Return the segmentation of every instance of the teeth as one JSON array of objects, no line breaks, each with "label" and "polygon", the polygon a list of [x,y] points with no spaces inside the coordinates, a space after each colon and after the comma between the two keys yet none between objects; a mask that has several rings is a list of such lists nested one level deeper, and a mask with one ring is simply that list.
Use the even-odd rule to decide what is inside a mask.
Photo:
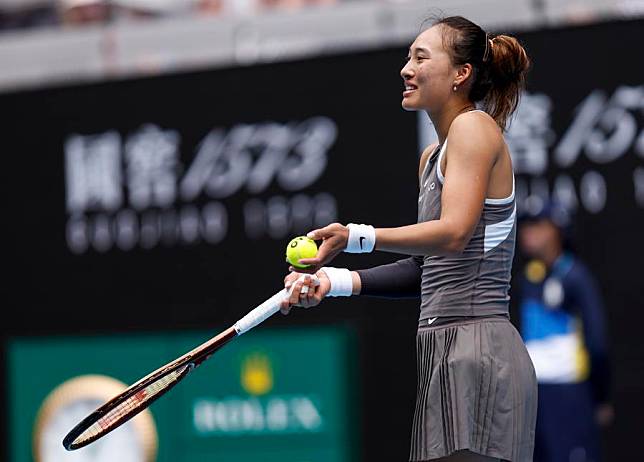
[{"label": "teeth", "polygon": [[405,86],[405,89],[408,90],[413,90],[416,88],[412,86]]}]

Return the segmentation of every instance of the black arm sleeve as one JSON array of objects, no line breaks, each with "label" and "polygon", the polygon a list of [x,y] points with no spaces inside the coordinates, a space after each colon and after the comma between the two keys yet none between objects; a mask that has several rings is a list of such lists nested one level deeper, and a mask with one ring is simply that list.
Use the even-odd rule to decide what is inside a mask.
[{"label": "black arm sleeve", "polygon": [[420,297],[423,256],[414,256],[409,258],[400,260],[393,263],[379,266],[367,269],[357,270],[361,280],[361,295],[390,298],[416,298]]}]

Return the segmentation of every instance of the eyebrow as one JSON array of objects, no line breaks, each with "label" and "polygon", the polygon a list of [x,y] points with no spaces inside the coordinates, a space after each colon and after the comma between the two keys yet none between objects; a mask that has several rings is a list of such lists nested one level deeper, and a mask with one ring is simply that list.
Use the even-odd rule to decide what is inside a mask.
[{"label": "eyebrow", "polygon": [[413,51],[410,47],[409,52],[409,54],[412,54],[414,50],[418,53],[418,52],[430,54],[429,50],[423,47],[415,47]]}]

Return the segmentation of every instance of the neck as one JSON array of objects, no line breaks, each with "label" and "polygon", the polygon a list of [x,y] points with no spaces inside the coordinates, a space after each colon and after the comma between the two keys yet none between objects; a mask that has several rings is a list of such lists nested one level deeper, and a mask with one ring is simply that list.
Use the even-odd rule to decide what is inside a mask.
[{"label": "neck", "polygon": [[542,256],[542,259],[548,268],[551,268],[563,252],[562,248],[559,246],[553,246],[545,250]]},{"label": "neck", "polygon": [[469,101],[459,100],[447,105],[440,110],[435,112],[427,111],[437,133],[439,143],[442,145],[447,137],[450,126],[455,118],[462,113],[475,109],[475,105]]}]

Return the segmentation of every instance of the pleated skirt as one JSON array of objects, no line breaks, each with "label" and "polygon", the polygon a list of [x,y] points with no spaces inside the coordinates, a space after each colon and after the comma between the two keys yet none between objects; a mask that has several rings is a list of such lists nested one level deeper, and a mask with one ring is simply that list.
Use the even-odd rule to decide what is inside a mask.
[{"label": "pleated skirt", "polygon": [[456,451],[466,449],[479,454],[514,462],[532,462],[534,444],[537,404],[537,383],[533,366],[522,339],[510,321],[504,317],[487,317],[453,321],[446,324],[419,327],[417,335],[417,368],[418,378],[417,399],[412,429],[410,461],[426,461],[447,456]]}]

